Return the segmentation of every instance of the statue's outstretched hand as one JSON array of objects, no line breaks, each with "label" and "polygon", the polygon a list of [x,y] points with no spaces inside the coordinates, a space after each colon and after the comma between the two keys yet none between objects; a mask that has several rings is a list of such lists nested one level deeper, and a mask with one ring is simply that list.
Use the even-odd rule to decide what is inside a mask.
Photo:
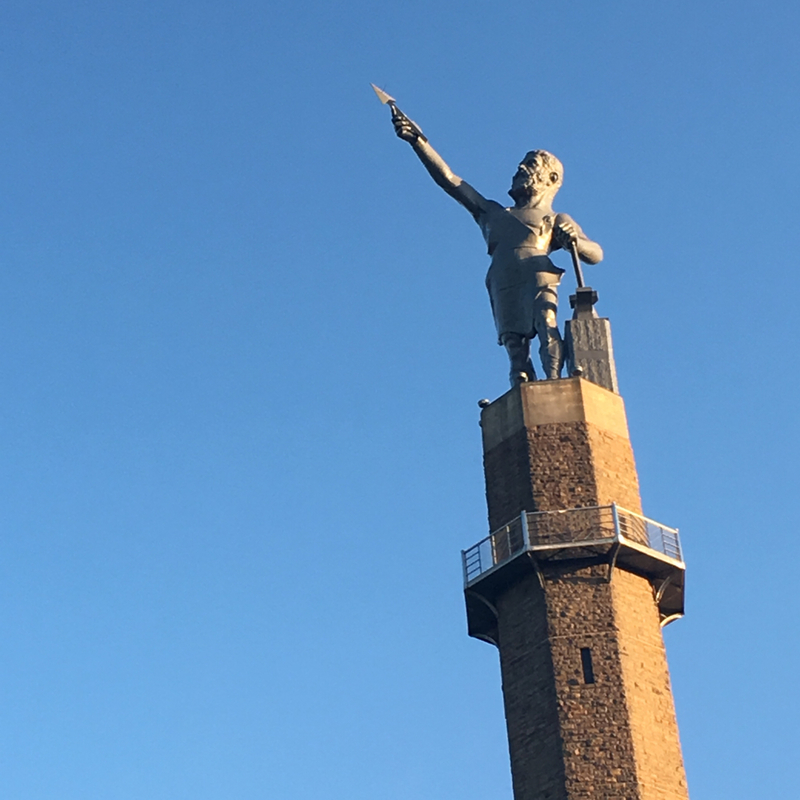
[{"label": "statue's outstretched hand", "polygon": [[420,138],[424,138],[419,127],[394,105],[392,108],[392,120],[396,134],[399,138],[412,144],[416,143]]}]

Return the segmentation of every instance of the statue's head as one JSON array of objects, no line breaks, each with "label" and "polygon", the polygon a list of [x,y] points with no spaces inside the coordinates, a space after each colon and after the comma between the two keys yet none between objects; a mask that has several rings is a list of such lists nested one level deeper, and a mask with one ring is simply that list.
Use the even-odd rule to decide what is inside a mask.
[{"label": "statue's head", "polygon": [[563,165],[555,156],[545,150],[535,150],[527,153],[521,162],[512,180],[512,186],[508,193],[517,202],[524,202],[530,199],[538,199],[545,196],[554,197],[563,182]]}]

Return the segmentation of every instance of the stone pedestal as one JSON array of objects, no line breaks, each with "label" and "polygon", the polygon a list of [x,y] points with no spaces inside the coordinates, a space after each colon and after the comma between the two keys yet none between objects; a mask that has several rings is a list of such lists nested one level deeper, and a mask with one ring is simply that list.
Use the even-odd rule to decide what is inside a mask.
[{"label": "stone pedestal", "polygon": [[581,287],[570,298],[570,303],[574,311],[573,318],[565,323],[565,350],[567,374],[571,376],[578,375],[611,391],[619,393],[612,343],[610,321],[606,318],[599,318],[593,308],[598,298],[597,293],[589,287]]},{"label": "stone pedestal", "polygon": [[[543,559],[530,548],[502,561],[466,585],[470,632],[496,644],[499,648],[515,800],[686,800],[688,796],[660,623],[658,582],[644,560],[641,568],[621,566],[614,547],[604,550],[567,546]],[[500,529],[524,512],[567,512],[572,509],[618,504],[634,514],[641,512],[638,482],[622,400],[617,394],[580,378],[522,384],[483,409],[481,420],[490,530]],[[592,538],[592,532],[584,529],[578,538]],[[592,520],[593,511],[578,513]]]},{"label": "stone pedestal", "polygon": [[566,358],[567,371],[569,375],[581,374],[580,376],[618,394],[619,390],[612,345],[610,321],[605,318],[595,318],[593,319],[574,319],[566,321],[565,328]]}]

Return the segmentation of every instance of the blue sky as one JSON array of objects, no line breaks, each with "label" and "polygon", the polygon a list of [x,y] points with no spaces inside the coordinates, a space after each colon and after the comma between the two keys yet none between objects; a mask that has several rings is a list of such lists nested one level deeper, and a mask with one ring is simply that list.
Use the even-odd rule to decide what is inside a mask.
[{"label": "blue sky", "polygon": [[0,11],[0,232],[0,520],[0,717],[0,796],[14,800],[140,800],[511,797],[496,651],[466,636],[458,552],[487,534],[476,401],[505,391],[506,356],[497,348],[484,284],[484,242],[469,216],[430,182],[368,86],[375,81],[392,93],[458,173],[488,197],[503,200],[519,157],[536,146],[556,152],[567,168],[559,203],[605,248],[605,261],[585,270],[611,323],[647,515],[681,528],[688,565],[687,617],[665,630],[692,800],[794,796],[799,707],[796,564],[798,320],[793,294],[797,278],[798,6],[785,2],[401,2],[26,2],[8,0]]}]

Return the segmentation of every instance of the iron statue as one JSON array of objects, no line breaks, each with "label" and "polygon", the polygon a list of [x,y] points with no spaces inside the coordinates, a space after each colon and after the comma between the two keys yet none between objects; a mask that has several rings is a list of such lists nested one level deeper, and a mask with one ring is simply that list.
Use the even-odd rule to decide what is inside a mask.
[{"label": "iron statue", "polygon": [[577,258],[589,264],[596,264],[604,258],[602,248],[584,234],[581,228],[570,216],[553,211],[552,202],[563,181],[563,166],[555,156],[545,150],[532,150],[525,155],[514,174],[509,193],[515,205],[507,207],[486,198],[453,172],[428,141],[418,126],[399,110],[393,98],[373,86],[381,101],[390,105],[396,135],[410,145],[435,182],[469,212],[481,228],[491,259],[486,281],[499,343],[508,353],[511,385],[537,379],[530,355],[531,340],[538,336],[540,358],[545,379],[560,378],[564,360],[564,346],[557,322],[558,287],[564,271],[550,261],[549,254],[561,248],[574,254],[577,271]]}]

